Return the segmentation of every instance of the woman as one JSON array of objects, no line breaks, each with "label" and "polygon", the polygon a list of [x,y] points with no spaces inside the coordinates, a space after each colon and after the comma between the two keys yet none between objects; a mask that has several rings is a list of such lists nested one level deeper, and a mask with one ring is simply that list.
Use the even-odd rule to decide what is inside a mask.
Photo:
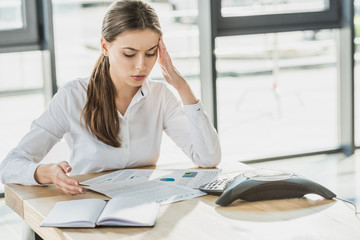
[{"label": "woman", "polygon": [[[117,1],[110,7],[103,20],[101,44],[102,53],[94,68],[90,78],[71,81],[59,89],[42,115],[32,123],[29,133],[25,135],[17,147],[10,152],[1,164],[0,171],[3,183],[16,183],[28,185],[45,184],[54,184],[64,193],[72,195],[86,193],[70,175],[117,169],[155,165],[159,156],[162,134],[164,130],[186,154],[200,167],[215,167],[220,161],[220,148],[217,134],[207,117],[200,101],[196,98],[187,82],[175,69],[163,41],[159,21],[154,9],[142,1]],[[69,163],[65,161],[57,164],[40,164],[41,160],[58,141],[63,138],[64,134],[71,135],[70,147],[72,151]],[[160,81],[152,81],[148,77],[157,59],[166,82]],[[176,97],[168,85],[173,85],[182,100]]]}]

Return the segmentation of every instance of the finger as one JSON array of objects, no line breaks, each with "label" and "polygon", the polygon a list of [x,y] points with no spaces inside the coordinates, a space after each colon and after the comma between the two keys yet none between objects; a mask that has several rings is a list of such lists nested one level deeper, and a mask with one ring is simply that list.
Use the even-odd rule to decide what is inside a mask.
[{"label": "finger", "polygon": [[60,184],[62,185],[57,185],[58,189],[59,189],[66,194],[71,195],[85,194],[85,189],[83,188],[73,187],[75,186]]},{"label": "finger", "polygon": [[159,55],[158,61],[160,62],[162,58],[163,52],[163,44],[161,43],[162,41],[160,37],[159,41],[158,54],[159,52],[158,57]]},{"label": "finger", "polygon": [[78,186],[79,184],[77,180],[73,179],[66,174],[65,170],[70,168],[68,167],[70,167],[67,162],[64,161],[56,165],[56,168],[54,172],[54,183],[57,184],[63,182],[69,185],[71,185]]},{"label": "finger", "polygon": [[159,62],[160,64],[165,66],[166,68],[171,67],[172,63],[169,53],[168,53],[166,48],[163,42],[161,40],[159,46],[159,50],[160,48],[159,55]]},{"label": "finger", "polygon": [[76,180],[72,178],[65,174],[65,171],[64,173],[62,167],[61,170],[60,170],[56,173],[56,177],[57,181],[63,182],[69,185],[78,186],[79,184],[80,183]]},{"label": "finger", "polygon": [[161,49],[164,50],[166,50],[166,47],[164,42],[162,38],[160,38],[159,44],[161,45]]},{"label": "finger", "polygon": [[159,45],[162,38],[162,35],[160,35],[158,42],[159,40]]},{"label": "finger", "polygon": [[161,54],[165,54],[167,50],[166,51],[166,47],[161,37],[159,40],[159,49]]},{"label": "finger", "polygon": [[66,169],[69,167],[68,163],[64,161],[55,165],[54,164],[54,169],[52,174],[53,178],[53,182],[56,186],[58,189],[67,194],[72,195],[77,194],[81,194],[85,193],[84,189],[82,187],[78,186],[79,184],[77,180],[73,179],[67,175],[64,169]]},{"label": "finger", "polygon": [[58,162],[58,166],[59,166],[63,169],[65,173],[69,173],[72,169],[68,162],[67,161],[63,161],[59,163]]},{"label": "finger", "polygon": [[85,189],[81,187],[77,187],[72,185],[62,184],[60,187],[61,190],[65,193],[71,195],[85,194]]},{"label": "finger", "polygon": [[64,174],[59,174],[57,181],[57,185],[59,189],[60,189],[67,194],[72,194],[70,195],[79,194],[83,194],[85,193],[85,189],[79,186],[77,181],[71,178]]}]

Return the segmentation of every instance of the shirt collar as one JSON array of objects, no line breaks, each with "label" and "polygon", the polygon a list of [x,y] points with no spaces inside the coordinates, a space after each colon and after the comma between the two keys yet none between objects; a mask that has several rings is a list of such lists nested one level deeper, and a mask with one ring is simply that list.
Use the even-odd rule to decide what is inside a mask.
[{"label": "shirt collar", "polygon": [[140,94],[142,97],[146,97],[149,93],[149,79],[147,78],[144,82],[139,90]]},{"label": "shirt collar", "polygon": [[148,79],[146,79],[133,98],[132,102],[131,102],[129,107],[136,103],[140,101],[144,98],[149,94],[149,86]]}]

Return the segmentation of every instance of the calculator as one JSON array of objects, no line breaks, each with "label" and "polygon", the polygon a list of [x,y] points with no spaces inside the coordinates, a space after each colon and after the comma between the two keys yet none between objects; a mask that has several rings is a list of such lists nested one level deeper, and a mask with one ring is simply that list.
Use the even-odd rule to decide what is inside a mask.
[{"label": "calculator", "polygon": [[220,195],[225,191],[228,186],[234,179],[235,178],[224,178],[220,179],[217,179],[213,181],[206,184],[200,186],[199,189],[200,190],[209,194],[214,195]]}]

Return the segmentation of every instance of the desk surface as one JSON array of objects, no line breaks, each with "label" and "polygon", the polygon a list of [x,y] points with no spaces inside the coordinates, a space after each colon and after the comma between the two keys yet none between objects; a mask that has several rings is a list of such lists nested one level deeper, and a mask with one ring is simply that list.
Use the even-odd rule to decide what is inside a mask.
[{"label": "desk surface", "polygon": [[[89,191],[85,195],[77,196],[66,196],[51,185],[46,187],[34,186],[23,186],[10,184],[5,186],[6,204],[18,214],[44,239],[74,239],[78,240],[101,239],[177,239],[181,240],[198,239],[323,239],[360,239],[360,217],[356,216],[351,208],[342,202],[331,200],[292,199],[254,202],[247,202],[237,201],[226,207],[220,207],[215,204],[216,196],[207,196],[161,206],[155,227],[146,228],[132,227],[118,227],[114,228],[106,227],[91,229],[67,229],[38,227],[39,225],[57,201],[87,198],[97,198],[106,199],[105,196]],[[238,163],[232,164],[227,163],[219,167],[225,172],[244,170],[246,166]],[[171,169],[178,168],[190,168],[194,166],[187,164],[167,165],[159,166],[155,168]],[[101,174],[88,174],[75,177],[82,181],[100,175]]]}]

